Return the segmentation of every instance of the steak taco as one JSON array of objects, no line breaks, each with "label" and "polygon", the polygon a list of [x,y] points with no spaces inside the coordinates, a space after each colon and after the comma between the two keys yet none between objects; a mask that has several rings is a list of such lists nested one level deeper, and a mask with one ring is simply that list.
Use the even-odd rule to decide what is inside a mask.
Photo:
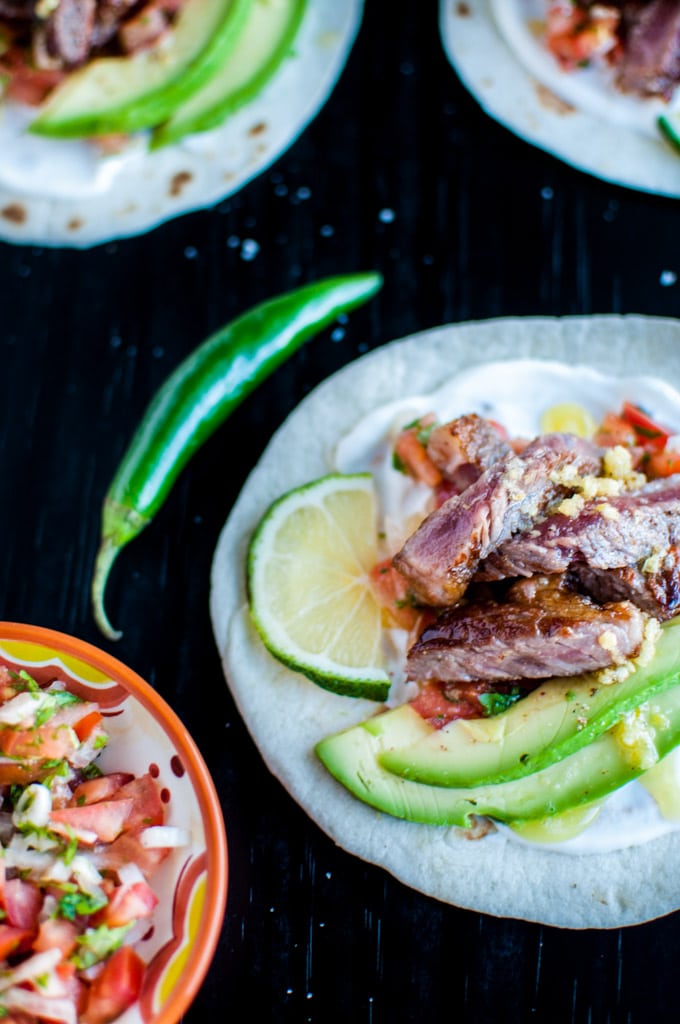
[{"label": "steak taco", "polygon": [[170,217],[213,204],[234,192],[283,153],[327,99],[346,60],[361,20],[362,0],[314,0],[122,0],[0,0],[0,80],[3,84],[0,125],[0,238],[14,242],[83,247],[146,231]]},{"label": "steak taco", "polygon": [[[677,879],[677,833],[680,826],[680,684],[677,541],[680,518],[680,394],[669,382],[680,381],[680,327],[660,318],[600,317],[501,319],[444,327],[388,344],[346,366],[313,391],[280,427],[246,482],[218,541],[212,568],[210,606],[215,638],[234,700],[269,769],[317,824],[345,850],[375,864],[424,894],[464,908],[571,928],[612,928],[650,920],[680,907]],[[610,376],[614,349],[620,376]]]},{"label": "steak taco", "polygon": [[645,191],[677,197],[680,193],[680,8],[671,0],[613,0],[605,4],[581,0],[477,0],[473,3],[451,3],[441,0],[440,27],[446,53],[464,83],[489,114],[519,136],[575,166],[605,180]]}]

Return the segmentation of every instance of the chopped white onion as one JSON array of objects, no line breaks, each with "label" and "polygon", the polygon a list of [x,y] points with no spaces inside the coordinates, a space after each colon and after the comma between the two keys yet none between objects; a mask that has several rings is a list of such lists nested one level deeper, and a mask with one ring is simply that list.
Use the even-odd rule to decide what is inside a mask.
[{"label": "chopped white onion", "polygon": [[47,704],[53,703],[53,699],[42,692],[22,692],[0,706],[0,723],[11,725],[18,725],[22,723],[33,724],[39,710]]},{"label": "chopped white onion", "polygon": [[123,865],[116,870],[120,884],[133,884],[145,881],[145,876],[139,867],[134,863],[130,862]]},{"label": "chopped white onion", "polygon": [[12,817],[13,822],[18,829],[23,825],[31,825],[38,828],[44,827],[47,825],[52,807],[52,797],[48,788],[40,783],[31,783],[26,787],[16,803]]},{"label": "chopped white onion", "polygon": [[3,974],[0,978],[0,992],[21,983],[50,973],[62,959],[62,952],[58,949],[51,949],[35,954],[11,970]]},{"label": "chopped white onion", "polygon": [[85,854],[80,853],[75,855],[71,863],[70,868],[73,875],[82,891],[89,895],[104,899],[105,895],[100,885],[102,877],[94,864]]},{"label": "chopped white onion", "polygon": [[170,848],[181,847],[189,845],[191,840],[191,835],[189,831],[185,829],[173,826],[150,826],[139,833],[139,840],[141,845],[146,848]]},{"label": "chopped white onion", "polygon": [[31,991],[21,988],[10,988],[5,992],[3,1002],[10,1009],[16,1009],[39,1018],[45,1019],[63,1024],[78,1024],[76,1009],[71,999],[46,997],[37,992]]}]

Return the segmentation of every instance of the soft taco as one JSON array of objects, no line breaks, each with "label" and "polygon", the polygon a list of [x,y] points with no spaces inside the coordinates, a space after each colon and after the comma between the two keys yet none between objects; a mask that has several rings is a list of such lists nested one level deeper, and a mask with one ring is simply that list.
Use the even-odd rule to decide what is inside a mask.
[{"label": "soft taco", "polygon": [[344,65],[360,23],[363,0],[314,0],[159,0],[112,2],[108,0],[2,0],[0,7],[0,80],[3,84],[0,116],[0,238],[14,242],[83,247],[144,232],[169,218],[216,203],[258,174],[291,144],[327,99]]},{"label": "soft taco", "polygon": [[[539,432],[542,414],[569,416],[568,424],[556,432],[576,444],[584,424],[602,423],[627,400],[640,412],[633,447],[644,460],[663,448],[670,472],[677,471],[673,432],[680,429],[680,394],[671,384],[680,380],[679,323],[658,317],[598,317],[502,319],[442,327],[386,345],[346,366],[314,390],[281,426],[247,480],[219,539],[212,568],[210,606],[215,638],[233,697],[268,767],[316,823],[345,850],[380,866],[416,890],[460,907],[571,928],[613,928],[653,919],[679,908],[677,831],[680,826],[680,767],[677,756],[680,672],[676,617],[677,588],[666,589],[666,611],[653,626],[651,646],[629,658],[616,658],[610,678],[579,675],[557,683],[562,701],[559,723],[550,725],[559,742],[541,740],[540,749],[560,752],[532,763],[520,752],[504,778],[487,765],[484,785],[466,763],[465,815],[460,815],[461,779],[414,779],[397,764],[376,767],[378,757],[420,744],[421,736],[384,726],[412,713],[413,683],[391,670],[388,697],[376,690],[379,700],[346,695],[352,687],[325,688],[268,653],[248,604],[247,559],[251,585],[254,541],[285,493],[303,494],[311,481],[345,479],[375,488],[382,517],[374,529],[388,535],[399,515],[386,527],[385,508],[412,483],[384,455],[396,432],[434,410],[438,419],[474,414],[504,425],[512,437],[527,441]],[[496,685],[502,707],[486,702],[467,723],[503,736],[507,716],[542,699],[550,686],[535,678],[527,693]],[[581,636],[572,646],[617,650],[616,627],[611,619],[594,644]],[[590,493],[602,517],[617,517],[609,508],[606,488]],[[571,494],[559,513],[570,522],[586,493]],[[594,732],[589,700],[602,698],[607,706]],[[651,408],[664,425],[662,442],[639,407]],[[571,707],[577,709],[565,746],[560,746]],[[662,492],[675,475],[646,485]],[[637,698],[621,704],[619,697],[637,687]],[[580,790],[572,804],[562,796],[574,786]],[[489,653],[472,639],[467,651]],[[391,627],[384,632],[389,646],[396,638]],[[607,776],[615,781],[603,789],[598,780]],[[432,730],[430,723],[420,729],[426,741]],[[491,631],[507,628],[500,616]],[[518,492],[528,482],[514,476]],[[285,570],[303,575],[302,564]]]},{"label": "soft taco", "polygon": [[675,3],[659,0],[598,4],[583,0],[475,0],[469,3],[440,2],[440,27],[445,51],[466,86],[490,115],[521,137],[574,166],[603,179],[640,190],[676,197],[680,194],[680,11]]}]

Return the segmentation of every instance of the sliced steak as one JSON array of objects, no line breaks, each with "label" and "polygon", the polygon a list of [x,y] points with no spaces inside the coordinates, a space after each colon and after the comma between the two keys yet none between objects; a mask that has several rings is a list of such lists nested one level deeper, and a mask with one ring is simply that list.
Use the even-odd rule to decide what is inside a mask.
[{"label": "sliced steak", "polygon": [[463,683],[479,680],[502,683],[523,679],[543,679],[558,676],[569,676],[618,664],[638,653],[643,641],[646,617],[642,611],[627,601],[598,605],[587,597],[572,592],[565,586],[564,579],[539,577],[511,587],[504,600],[480,600],[447,609],[426,629],[407,655],[408,678],[424,682],[434,680]]},{"label": "sliced steak", "polygon": [[509,456],[495,463],[461,494],[451,497],[427,517],[394,558],[393,564],[405,578],[417,600],[436,607],[454,604],[462,595],[480,562],[513,534],[530,528],[560,495],[570,493],[569,488],[554,478],[559,470],[570,466],[578,474],[597,473],[600,467],[600,452],[588,442],[567,434],[549,434],[535,439],[518,455]]},{"label": "sliced steak", "polygon": [[680,80],[680,4],[675,0],[651,0],[646,3],[626,3],[623,7],[623,31],[624,43],[622,55],[617,67],[617,82],[622,90],[643,95],[656,95],[669,97]]},{"label": "sliced steak", "polygon": [[607,570],[592,568],[588,566],[577,566],[573,574],[580,588],[596,600],[601,602],[628,600],[660,621],[666,621],[680,612],[680,548],[672,547],[659,561],[658,567],[651,567],[648,560],[637,565]]},{"label": "sliced steak", "polygon": [[492,423],[476,414],[466,414],[433,429],[427,441],[427,454],[440,471],[443,477],[456,485],[456,490],[460,493],[477,480],[484,471],[502,459],[509,457],[512,453],[511,447],[501,436]]},{"label": "sliced steak", "polygon": [[680,476],[676,475],[665,480],[652,481],[636,491],[605,499],[597,498],[587,501],[577,515],[553,514],[524,533],[507,540],[480,565],[476,578],[486,580],[531,576],[535,573],[559,573],[582,563],[596,569],[610,569],[634,565],[656,552],[665,552],[680,539]]},{"label": "sliced steak", "polygon": [[96,0],[60,0],[59,4],[47,20],[45,26],[48,52],[53,57],[58,59],[64,67],[71,68],[82,64],[87,60],[93,43],[96,9]]}]

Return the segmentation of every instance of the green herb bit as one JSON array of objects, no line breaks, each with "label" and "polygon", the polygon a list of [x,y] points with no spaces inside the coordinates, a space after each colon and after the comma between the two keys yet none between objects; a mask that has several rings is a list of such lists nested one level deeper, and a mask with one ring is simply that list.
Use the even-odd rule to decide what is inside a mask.
[{"label": "green herb bit", "polygon": [[77,916],[87,916],[96,912],[108,904],[106,897],[92,895],[79,891],[67,893],[58,900],[57,912],[60,916],[70,921],[74,921]]},{"label": "green herb bit", "polygon": [[49,693],[42,693],[45,698],[45,702],[36,715],[35,725],[39,727],[44,724],[62,708],[77,703],[82,703],[81,698],[67,691],[56,690]]},{"label": "green herb bit", "polygon": [[93,762],[82,769],[81,774],[84,779],[100,778],[105,773]]},{"label": "green herb bit", "polygon": [[11,670],[9,670],[10,677],[20,691],[25,691],[27,690],[34,693],[40,692],[40,688],[36,680],[23,669],[22,669],[17,673]]},{"label": "green herb bit", "polygon": [[404,474],[407,474],[407,469],[405,464],[398,454],[395,452],[393,452],[392,459],[392,466],[395,470]]},{"label": "green herb bit", "polygon": [[494,692],[484,693],[479,695],[479,700],[485,710],[486,717],[489,717],[500,713],[504,711],[522,697],[520,687],[514,686],[509,693],[498,693]]},{"label": "green herb bit", "polygon": [[75,965],[77,969],[83,970],[104,959],[121,946],[125,937],[132,926],[131,923],[122,926],[111,928],[103,924],[96,929],[88,928],[81,936],[77,937],[78,951],[71,955],[70,959]]}]

